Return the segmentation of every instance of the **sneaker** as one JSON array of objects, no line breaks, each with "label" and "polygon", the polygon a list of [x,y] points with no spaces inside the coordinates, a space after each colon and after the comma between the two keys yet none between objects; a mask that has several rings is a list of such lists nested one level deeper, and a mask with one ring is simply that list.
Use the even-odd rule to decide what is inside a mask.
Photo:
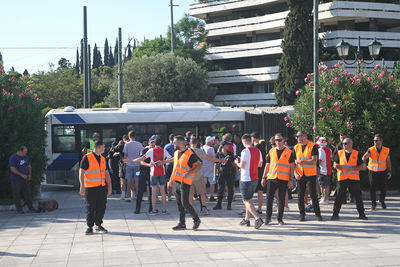
[{"label": "sneaker", "polygon": [[125,196],[125,192],[121,192],[121,194],[120,199],[123,200],[124,200]]},{"label": "sneaker", "polygon": [[273,209],[273,212],[277,212],[278,210],[277,204],[276,206],[274,203],[273,207],[272,211]]},{"label": "sneaker", "polygon": [[172,197],[170,195],[168,198],[168,202],[172,201]]},{"label": "sneaker", "polygon": [[93,228],[92,227],[88,227],[85,232],[86,235],[90,235],[93,234]]},{"label": "sneaker", "polygon": [[208,209],[206,208],[208,207],[203,207],[202,210],[203,215],[206,216],[210,215],[210,213]]},{"label": "sneaker", "polygon": [[166,210],[162,210],[162,214],[165,215],[167,214],[167,211]]},{"label": "sneaker", "polygon": [[259,229],[264,223],[264,221],[260,218],[258,218],[255,222],[255,229]]},{"label": "sneaker", "polygon": [[307,206],[305,209],[306,212],[314,212],[314,209],[312,205],[310,204],[308,205]]},{"label": "sneaker", "polygon": [[196,220],[194,220],[193,227],[192,228],[193,230],[197,230],[199,227],[201,223],[201,220],[199,218]]},{"label": "sneaker", "polygon": [[321,215],[317,216],[316,216],[318,221],[323,221],[323,219]]},{"label": "sneaker", "polygon": [[242,211],[238,213],[240,216],[244,216],[246,214],[246,210],[245,210],[243,211]]},{"label": "sneaker", "polygon": [[158,214],[158,210],[154,210],[156,211],[152,211],[148,214],[153,215],[157,215]]},{"label": "sneaker", "polygon": [[261,215],[262,214],[263,214],[261,210],[257,210],[257,213]]},{"label": "sneaker", "polygon": [[210,203],[211,202],[215,202],[216,200],[213,196],[209,198]]},{"label": "sneaker", "polygon": [[289,207],[285,207],[284,210],[284,212],[289,212],[290,211]]},{"label": "sneaker", "polygon": [[217,204],[214,208],[213,206],[213,210],[218,210],[222,209],[222,206],[219,204]]},{"label": "sneaker", "polygon": [[371,207],[371,211],[375,211],[376,209],[376,205],[372,205]]},{"label": "sneaker", "polygon": [[278,225],[282,226],[286,224],[282,221],[284,220],[280,220],[279,222],[278,220]]},{"label": "sneaker", "polygon": [[108,233],[108,232],[104,227],[100,225],[101,226],[97,226],[95,230],[97,231],[95,232],[104,233]]},{"label": "sneaker", "polygon": [[337,215],[331,215],[333,216],[329,219],[332,221],[334,221],[339,220],[339,216]]},{"label": "sneaker", "polygon": [[249,228],[250,224],[250,221],[248,220],[243,219],[240,223],[240,225],[244,226],[248,226]]},{"label": "sneaker", "polygon": [[305,221],[305,216],[304,215],[300,215],[299,217],[299,221]]},{"label": "sneaker", "polygon": [[383,202],[382,201],[381,205],[383,209],[387,209],[387,205]]},{"label": "sneaker", "polygon": [[131,198],[126,198],[125,201],[127,202],[131,202]]},{"label": "sneaker", "polygon": [[318,203],[321,205],[328,205],[329,203],[329,201],[322,200]]},{"label": "sneaker", "polygon": [[362,220],[368,220],[368,219],[365,214],[360,214],[358,218]]},{"label": "sneaker", "polygon": [[134,214],[140,214],[140,210],[136,209],[134,212]]},{"label": "sneaker", "polygon": [[264,225],[266,225],[270,224],[271,220],[271,219],[266,218],[266,222],[265,220]]},{"label": "sneaker", "polygon": [[235,196],[232,197],[232,202],[235,202],[236,200]]},{"label": "sneaker", "polygon": [[176,231],[179,230],[186,230],[186,225],[184,224],[180,224],[179,222],[179,224],[173,227],[172,230]]}]

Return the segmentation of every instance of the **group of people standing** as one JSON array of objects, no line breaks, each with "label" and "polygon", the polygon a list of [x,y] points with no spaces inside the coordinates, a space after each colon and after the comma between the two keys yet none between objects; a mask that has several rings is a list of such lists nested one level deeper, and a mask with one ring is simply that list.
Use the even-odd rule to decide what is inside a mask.
[{"label": "group of people standing", "polygon": [[[124,174],[120,184],[121,198],[130,201],[136,197],[135,214],[140,213],[143,195],[149,185],[149,214],[154,215],[159,213],[157,206],[158,195],[161,194],[162,214],[167,214],[166,202],[174,192],[179,212],[179,222],[172,230],[186,229],[185,214],[189,213],[193,219],[193,229],[197,229],[202,221],[193,206],[193,196],[198,195],[203,215],[208,215],[206,189],[206,184],[209,183],[212,191],[217,183],[217,201],[214,210],[222,209],[222,201],[227,194],[227,209],[231,211],[234,194],[236,176],[239,172],[239,189],[245,208],[244,217],[239,225],[250,226],[250,217],[254,216],[256,229],[271,222],[274,196],[278,205],[278,225],[284,225],[283,216],[288,199],[288,191],[296,180],[298,197],[299,221],[305,221],[307,197],[309,193],[316,220],[323,221],[319,204],[328,204],[332,168],[331,159],[333,157],[333,166],[337,171],[338,182],[331,220],[337,220],[342,205],[345,201],[347,190],[354,196],[360,219],[367,220],[361,195],[359,171],[367,169],[366,164],[367,160],[371,184],[371,210],[376,210],[376,188],[381,190],[380,201],[382,208],[386,208],[385,199],[387,180],[391,178],[391,167],[389,153],[389,148],[382,146],[383,139],[381,135],[375,135],[374,144],[363,156],[353,146],[352,140],[343,134],[340,143],[332,154],[326,144],[326,140],[322,137],[314,144],[304,131],[299,131],[296,136],[298,142],[293,148],[287,145],[285,138],[282,134],[278,133],[270,140],[272,147],[267,154],[265,141],[257,133],[245,134],[241,137],[241,143],[233,143],[231,134],[225,134],[221,139],[210,136],[204,139],[204,145],[200,145],[199,139],[190,133],[185,135],[169,136],[169,142],[163,149],[161,138],[156,135],[151,136],[146,147],[135,140],[135,135],[132,130],[122,141],[113,145],[109,153],[109,165],[103,156],[104,144],[99,140],[95,140],[93,151],[85,155],[80,166],[81,194],[86,196],[88,234],[93,232],[92,226],[96,225],[96,231],[107,232],[101,225],[104,214],[107,195],[118,189],[114,180],[119,179]],[[267,194],[267,204],[265,222],[261,217],[264,190]],[[260,206],[256,209],[252,199],[255,192]],[[321,200],[317,195],[318,183],[321,187]],[[212,201],[214,191],[210,193],[209,201]],[[117,167],[112,157],[118,158]]]}]

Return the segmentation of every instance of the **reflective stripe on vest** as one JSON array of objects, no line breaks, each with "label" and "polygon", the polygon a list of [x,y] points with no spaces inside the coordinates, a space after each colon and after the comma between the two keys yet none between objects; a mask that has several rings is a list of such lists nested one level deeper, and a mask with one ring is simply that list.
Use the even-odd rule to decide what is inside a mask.
[{"label": "reflective stripe on vest", "polygon": [[101,186],[105,186],[106,170],[106,161],[104,157],[100,156],[101,157],[100,161],[100,165],[99,163],[94,154],[95,153],[90,153],[86,155],[89,164],[89,168],[85,171],[84,176],[84,182],[85,188],[96,187]]},{"label": "reflective stripe on vest", "polygon": [[385,171],[387,168],[387,161],[386,161],[389,154],[390,149],[386,147],[382,146],[381,151],[379,154],[375,146],[373,146],[369,148],[370,154],[368,166],[367,166],[370,171],[376,172]]},{"label": "reflective stripe on vest", "polygon": [[173,171],[171,175],[171,181],[182,182],[191,186],[194,175],[194,173],[189,174],[189,177],[184,178],[183,175],[194,168],[189,167],[188,163],[190,158],[193,153],[191,150],[187,149],[186,150],[178,160],[178,157],[179,151],[175,151],[174,156],[174,164]]},{"label": "reflective stripe on vest", "polygon": [[[302,146],[300,143],[296,144],[294,148],[296,154],[296,158],[302,160],[310,160],[313,158],[312,154],[312,150],[315,144],[311,142],[308,142],[303,153]],[[317,172],[317,169],[316,164],[306,163],[302,163],[300,164],[296,164],[296,172],[301,176],[316,176]]]},{"label": "reflective stripe on vest", "polygon": [[[346,155],[344,150],[343,149],[338,151],[339,161],[339,165],[353,166],[357,166],[358,153],[360,153],[358,151],[353,149],[349,159],[349,161],[347,161]],[[338,181],[347,180],[347,179],[352,180],[360,180],[359,177],[359,171],[357,170],[337,169],[337,173]]]},{"label": "reflective stripe on vest", "polygon": [[280,158],[278,160],[277,149],[278,148],[274,148],[269,151],[270,164],[269,165],[268,179],[277,179],[287,181],[289,181],[290,175],[290,165],[289,160],[292,152],[289,148],[284,148]]}]

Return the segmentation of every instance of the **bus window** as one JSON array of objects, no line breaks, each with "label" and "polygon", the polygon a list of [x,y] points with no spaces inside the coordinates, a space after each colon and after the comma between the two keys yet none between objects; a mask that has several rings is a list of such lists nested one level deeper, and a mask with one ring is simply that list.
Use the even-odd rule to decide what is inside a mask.
[{"label": "bus window", "polygon": [[53,129],[53,138],[52,136],[53,144],[53,150],[55,153],[66,152],[75,152],[76,148],[75,137],[75,127],[73,126],[54,126]]},{"label": "bus window", "polygon": [[106,148],[110,148],[112,143],[116,140],[117,140],[117,133],[116,129],[103,129],[102,132],[102,140],[105,144]]}]

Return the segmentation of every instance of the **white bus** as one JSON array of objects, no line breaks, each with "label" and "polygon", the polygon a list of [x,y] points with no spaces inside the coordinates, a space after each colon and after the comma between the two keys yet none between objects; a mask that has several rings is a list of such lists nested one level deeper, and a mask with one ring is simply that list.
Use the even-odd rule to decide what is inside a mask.
[{"label": "white bus", "polygon": [[62,184],[79,186],[78,171],[82,148],[89,142],[94,132],[99,132],[108,149],[112,142],[120,139],[131,130],[135,131],[137,141],[143,142],[155,133],[163,139],[163,144],[168,143],[168,137],[169,133],[184,135],[186,131],[190,131],[200,138],[211,135],[221,135],[227,132],[234,134],[242,135],[244,131],[245,110],[221,109],[205,102],[181,102],[165,103],[126,103],[120,108],[76,109],[69,107],[49,111],[46,115],[47,122],[46,127],[47,132],[46,149],[46,155],[49,159],[46,171],[46,183],[51,184]]}]

